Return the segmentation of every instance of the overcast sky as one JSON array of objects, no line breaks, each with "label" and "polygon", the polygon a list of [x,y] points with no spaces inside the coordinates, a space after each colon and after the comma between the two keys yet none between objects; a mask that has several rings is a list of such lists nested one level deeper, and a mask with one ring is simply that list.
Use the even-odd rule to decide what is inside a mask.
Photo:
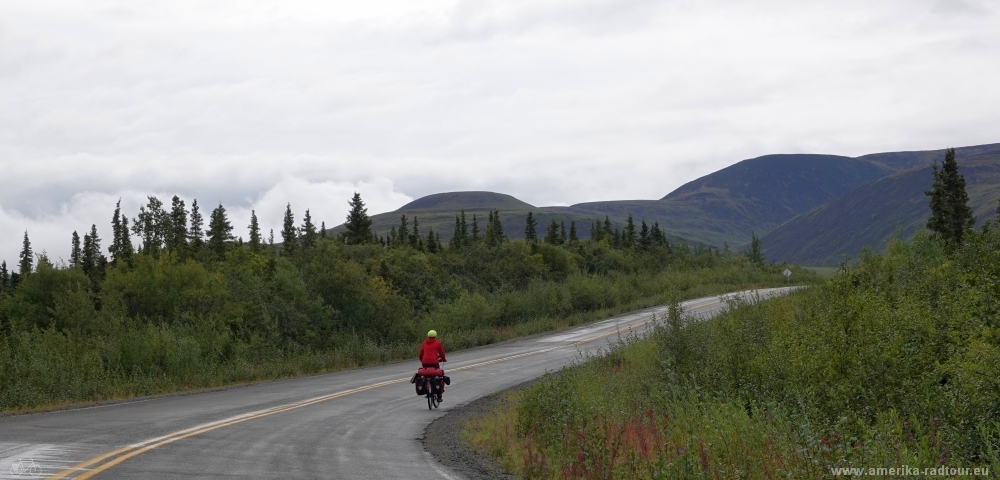
[{"label": "overcast sky", "polygon": [[307,2],[273,1],[70,2],[36,0],[0,3],[0,258],[15,265],[25,229],[36,248],[57,260],[68,256],[71,232],[97,224],[107,246],[114,203],[121,197],[124,211],[133,218],[146,196],[197,198],[205,211],[223,202],[240,234],[245,236],[250,208],[256,209],[265,229],[278,227],[288,201],[299,219],[306,208],[330,227],[343,222],[350,194],[359,190],[373,214],[390,211],[417,197],[442,191],[489,190],[511,194],[534,205],[563,205],[596,200],[659,198],[685,182],[747,158],[772,153],[828,153],[850,155],[1000,142],[1000,11],[996,3],[971,0],[765,0],[761,1],[533,0],[471,1],[431,0]]}]

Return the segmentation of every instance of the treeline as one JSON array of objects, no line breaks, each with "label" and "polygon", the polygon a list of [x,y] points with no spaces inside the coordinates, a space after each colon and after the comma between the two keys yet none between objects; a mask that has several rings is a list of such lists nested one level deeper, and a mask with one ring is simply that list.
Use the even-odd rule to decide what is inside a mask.
[{"label": "treeline", "polygon": [[452,240],[444,245],[435,231],[421,232],[416,217],[378,237],[359,195],[355,194],[343,233],[332,235],[321,222],[317,228],[308,209],[298,224],[289,204],[277,242],[273,230],[264,235],[253,211],[246,239],[234,235],[234,228],[221,203],[205,219],[196,200],[189,207],[177,196],[167,205],[152,196],[131,220],[117,206],[111,216],[112,236],[105,244],[94,225],[81,237],[74,231],[69,262],[56,264],[44,255],[34,255],[26,233],[18,273],[11,274],[4,263],[0,307],[0,409],[28,409],[71,402],[130,396],[314,372],[412,357],[414,346],[429,328],[436,328],[451,349],[474,346],[569,325],[620,311],[662,303],[668,290],[695,295],[784,281],[776,266],[753,263],[743,255],[664,242],[613,247],[608,238],[575,240],[572,225],[565,241],[511,241],[504,236],[497,211],[489,215],[481,232],[477,217],[468,224],[460,213]]}]

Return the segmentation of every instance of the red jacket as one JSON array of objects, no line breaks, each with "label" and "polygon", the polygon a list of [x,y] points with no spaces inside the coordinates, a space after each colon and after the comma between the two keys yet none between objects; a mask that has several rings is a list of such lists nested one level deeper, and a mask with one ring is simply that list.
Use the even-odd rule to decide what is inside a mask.
[{"label": "red jacket", "polygon": [[421,345],[418,357],[423,364],[437,364],[440,362],[445,362],[446,360],[445,352],[443,346],[436,338],[428,337]]}]

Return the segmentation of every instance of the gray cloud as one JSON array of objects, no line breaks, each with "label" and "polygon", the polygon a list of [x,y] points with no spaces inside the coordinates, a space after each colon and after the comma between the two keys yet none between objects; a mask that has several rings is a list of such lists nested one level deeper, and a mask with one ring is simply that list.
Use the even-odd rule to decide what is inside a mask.
[{"label": "gray cloud", "polygon": [[685,182],[745,158],[776,152],[864,153],[996,142],[1000,93],[995,87],[1000,21],[989,4],[967,0],[792,2],[545,0],[503,2],[388,0],[353,4],[268,2],[230,4],[180,1],[161,4],[44,2],[9,2],[0,7],[0,257],[14,259],[25,227],[46,248],[65,256],[70,231],[106,224],[118,196],[135,209],[147,193],[198,198],[206,207],[221,201],[236,215],[279,209],[288,201],[319,212],[328,223],[338,222],[355,187],[370,193],[373,213],[394,209],[411,198],[448,190],[493,190],[512,194],[537,206],[599,200],[660,197]]}]

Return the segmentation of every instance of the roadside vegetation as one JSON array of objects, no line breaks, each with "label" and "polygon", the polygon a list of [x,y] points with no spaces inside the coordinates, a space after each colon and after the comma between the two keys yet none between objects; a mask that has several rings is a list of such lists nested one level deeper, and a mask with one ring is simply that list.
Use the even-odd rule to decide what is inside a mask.
[{"label": "roadside vegetation", "polygon": [[[153,196],[131,221],[117,208],[112,217],[113,235],[105,258],[95,226],[82,237],[72,232],[70,261],[57,263],[33,252],[27,233],[16,274],[0,263],[0,411],[26,411],[68,404],[170,392],[326,371],[411,358],[424,332],[433,327],[452,351],[562,327],[668,301],[667,292],[688,297],[783,283],[782,266],[767,265],[757,257],[669,243],[658,226],[593,222],[587,239],[578,238],[576,225],[549,224],[541,233],[534,224],[525,225],[528,241],[508,241],[496,212],[483,219],[456,216],[453,237],[445,244],[434,231],[421,232],[418,219],[405,217],[388,232],[375,233],[359,195],[354,197],[346,231],[334,238],[306,212],[298,226],[289,205],[278,243],[261,232],[253,214],[247,242],[235,236],[222,204],[211,212],[206,230],[196,201],[189,208],[176,196],[169,207]],[[793,268],[799,282],[817,278],[810,271]]]},{"label": "roadside vegetation", "polygon": [[[947,162],[940,172],[935,165],[935,185],[931,192],[934,215],[928,224],[933,233],[919,232],[912,242],[893,241],[884,254],[866,253],[825,282],[789,296],[753,304],[735,301],[725,314],[705,322],[687,322],[675,305],[646,338],[624,338],[597,357],[567,368],[505,398],[491,414],[467,422],[461,435],[472,447],[488,453],[521,478],[764,478],[820,478],[836,476],[838,468],[944,468],[981,468],[979,478],[995,478],[1000,463],[1000,223],[987,221],[980,232],[971,231],[971,213],[961,208],[964,183]],[[925,475],[914,470],[883,476],[899,478]]]}]

